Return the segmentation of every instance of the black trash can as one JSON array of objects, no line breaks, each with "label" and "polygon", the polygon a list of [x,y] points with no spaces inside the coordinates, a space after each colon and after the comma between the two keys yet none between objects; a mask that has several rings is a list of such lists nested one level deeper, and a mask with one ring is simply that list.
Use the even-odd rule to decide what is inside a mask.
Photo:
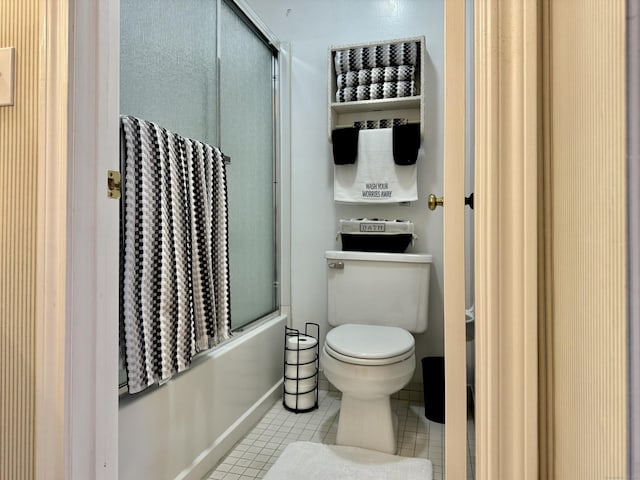
[{"label": "black trash can", "polygon": [[440,423],[444,423],[445,407],[445,386],[444,357],[425,357],[421,359],[422,364],[424,391],[425,415],[429,420]]}]

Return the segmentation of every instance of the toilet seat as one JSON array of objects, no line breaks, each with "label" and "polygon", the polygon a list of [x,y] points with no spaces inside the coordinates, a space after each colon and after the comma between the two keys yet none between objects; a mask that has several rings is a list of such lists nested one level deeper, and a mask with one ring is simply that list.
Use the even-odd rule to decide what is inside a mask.
[{"label": "toilet seat", "polygon": [[407,331],[397,327],[353,324],[345,324],[332,329],[327,335],[325,341],[325,351],[336,360],[358,365],[387,365],[403,361],[413,355],[415,343],[413,336]]}]

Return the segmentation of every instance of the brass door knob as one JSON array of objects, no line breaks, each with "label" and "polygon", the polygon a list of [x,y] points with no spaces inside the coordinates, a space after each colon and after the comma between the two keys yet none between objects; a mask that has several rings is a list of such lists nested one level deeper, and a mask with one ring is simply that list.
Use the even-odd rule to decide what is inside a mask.
[{"label": "brass door knob", "polygon": [[443,206],[444,204],[444,198],[439,198],[435,196],[437,195],[431,194],[430,194],[428,198],[428,208],[431,210],[435,210],[437,206]]}]

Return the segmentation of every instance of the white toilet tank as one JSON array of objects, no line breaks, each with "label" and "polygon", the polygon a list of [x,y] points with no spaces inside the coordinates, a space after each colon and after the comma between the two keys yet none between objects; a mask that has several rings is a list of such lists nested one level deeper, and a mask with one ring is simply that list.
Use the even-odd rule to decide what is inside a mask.
[{"label": "white toilet tank", "polygon": [[328,323],[333,326],[350,323],[376,325],[396,326],[414,333],[422,333],[427,329],[430,268],[433,256],[426,254],[387,253],[346,251],[329,251],[325,253],[328,269]]}]

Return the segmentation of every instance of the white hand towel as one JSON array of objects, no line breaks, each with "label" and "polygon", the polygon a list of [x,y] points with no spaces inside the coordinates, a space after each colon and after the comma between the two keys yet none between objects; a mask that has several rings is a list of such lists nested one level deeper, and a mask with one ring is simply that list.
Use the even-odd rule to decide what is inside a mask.
[{"label": "white hand towel", "polygon": [[417,164],[411,165],[395,165],[393,157],[393,137],[391,128],[384,129],[360,130],[359,135],[357,161],[353,164],[334,166],[334,201],[342,203],[393,203],[418,200],[417,187]]}]

